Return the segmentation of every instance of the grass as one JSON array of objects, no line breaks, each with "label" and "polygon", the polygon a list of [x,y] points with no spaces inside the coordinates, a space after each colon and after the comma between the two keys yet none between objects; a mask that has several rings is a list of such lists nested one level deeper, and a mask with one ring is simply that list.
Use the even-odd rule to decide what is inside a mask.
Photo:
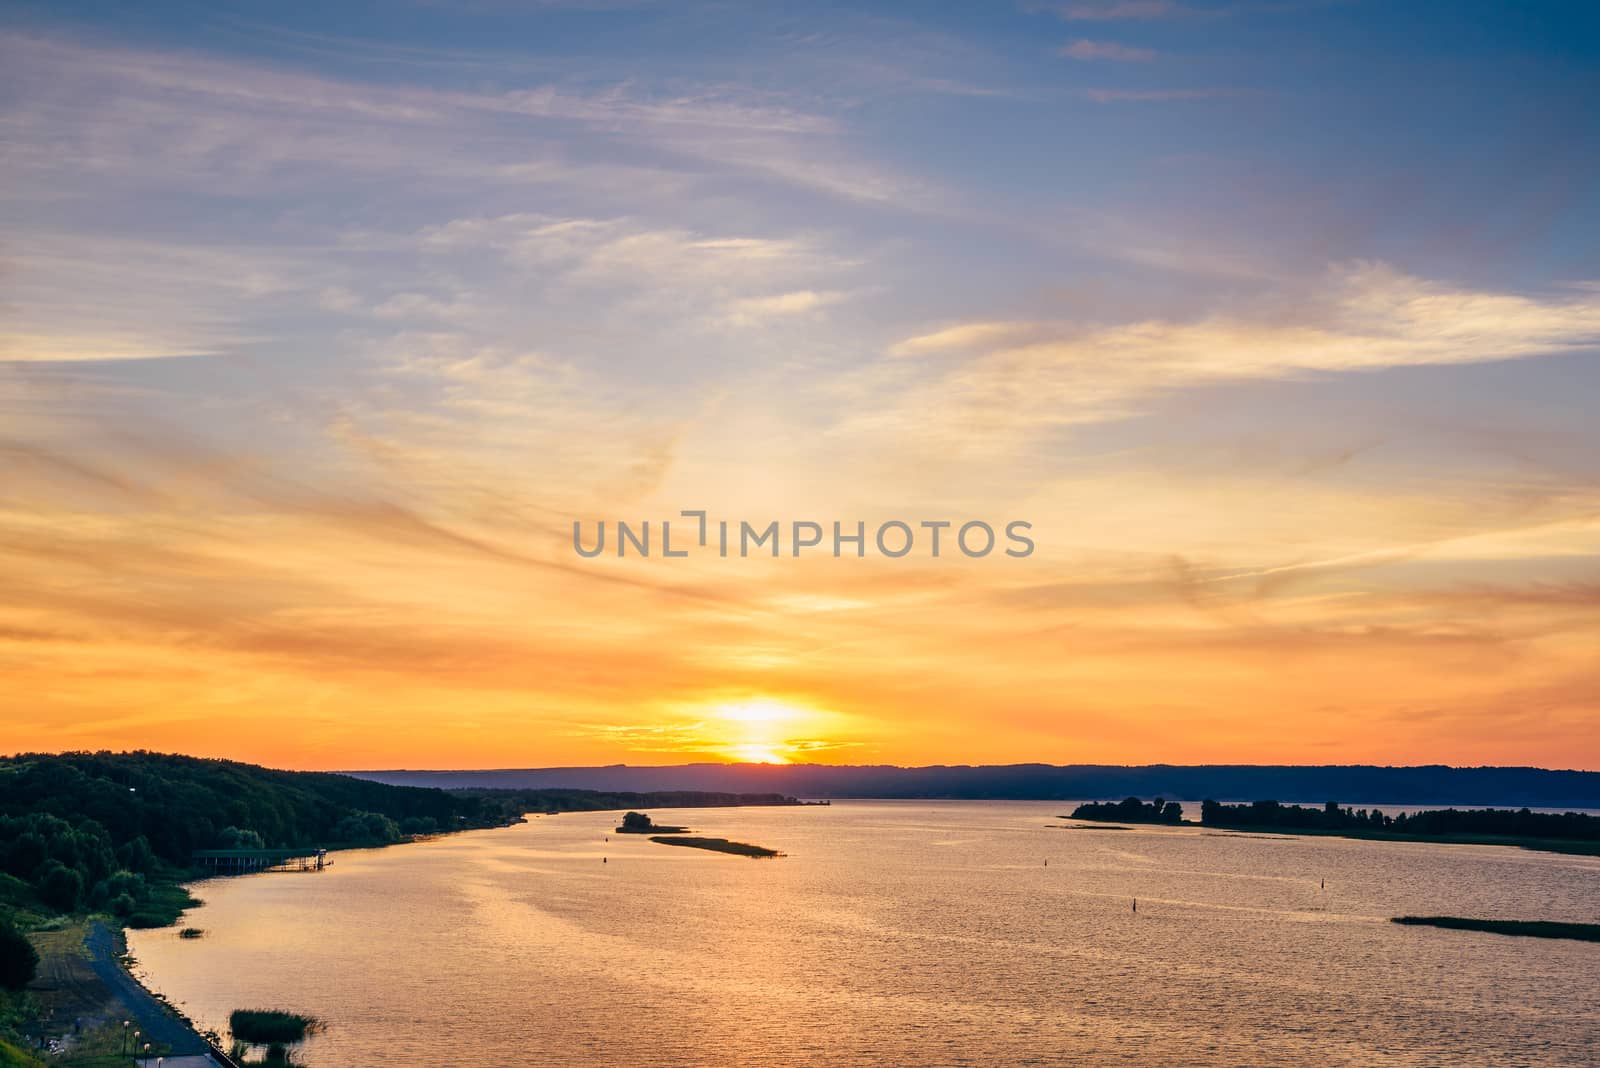
[{"label": "grass", "polygon": [[[123,1054],[127,1041],[119,1021],[106,1023],[91,1029],[76,1038],[68,1053],[49,1062],[73,1068],[127,1068],[131,1062],[130,1057]],[[150,1053],[152,1065],[155,1057],[165,1055],[169,1048],[161,1044],[153,1044]]]},{"label": "grass", "polygon": [[247,1043],[263,1045],[286,1044],[300,1041],[320,1027],[319,1021],[314,1017],[280,1010],[236,1010],[230,1014],[229,1029],[234,1038]]},{"label": "grass", "polygon": [[1451,929],[1485,932],[1513,936],[1565,939],[1600,942],[1600,924],[1542,921],[1493,920],[1445,916],[1402,916],[1393,918],[1392,922],[1405,925],[1420,925]]},{"label": "grass", "polygon": [[177,923],[183,912],[200,904],[185,888],[175,882],[157,881],[151,885],[148,898],[140,904],[136,910],[126,918],[126,926],[134,928],[157,928],[171,926]]},{"label": "grass", "polygon": [[21,1049],[10,1043],[0,1040],[0,1068],[43,1068],[44,1062],[32,1056]]},{"label": "grass", "polygon": [[784,855],[775,850],[751,844],[736,842],[721,838],[693,836],[654,836],[649,840],[663,844],[701,849],[754,858],[770,858]]},{"label": "grass", "polygon": [[[105,1018],[111,991],[94,971],[84,941],[91,919],[59,917],[29,935],[41,957],[39,976],[29,994],[38,1007],[29,1015],[34,1018],[46,1012],[52,1022],[46,1033],[61,1040],[68,1048],[64,1054],[50,1057],[46,1063],[77,1068],[127,1068],[131,1061],[124,1053],[130,1038],[121,1026],[122,1008]],[[168,1053],[166,1045],[153,1043],[151,1057]],[[73,1021],[81,1017],[85,1022],[85,1031],[74,1034]],[[0,1067],[11,1068],[2,1057]]]}]

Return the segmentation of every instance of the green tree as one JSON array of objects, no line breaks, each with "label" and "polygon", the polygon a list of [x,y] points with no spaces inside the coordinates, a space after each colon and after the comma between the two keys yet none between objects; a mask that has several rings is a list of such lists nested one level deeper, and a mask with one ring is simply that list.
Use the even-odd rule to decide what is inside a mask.
[{"label": "green tree", "polygon": [[260,833],[252,829],[244,829],[234,826],[227,826],[218,835],[219,847],[223,849],[253,849],[257,850],[265,848],[265,841]]},{"label": "green tree", "polygon": [[123,869],[134,872],[146,873],[153,871],[156,865],[156,856],[147,838],[143,835],[139,835],[125,843],[117,851],[117,858]]},{"label": "green tree", "polygon": [[57,860],[53,859],[47,862],[37,881],[39,896],[44,903],[59,912],[67,913],[76,912],[84,891],[84,878],[77,869],[67,867]]},{"label": "green tree", "polygon": [[39,961],[38,954],[29,940],[20,932],[8,924],[0,923],[0,988],[19,992],[34,978]]}]

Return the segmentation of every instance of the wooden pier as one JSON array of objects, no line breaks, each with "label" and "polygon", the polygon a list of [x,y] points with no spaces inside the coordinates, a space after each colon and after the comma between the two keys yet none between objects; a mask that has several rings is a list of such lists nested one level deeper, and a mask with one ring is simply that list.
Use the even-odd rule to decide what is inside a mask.
[{"label": "wooden pier", "polygon": [[327,850],[322,848],[303,848],[299,849],[234,849],[198,850],[191,853],[194,864],[213,874],[225,875],[269,871],[321,871],[328,866]]}]

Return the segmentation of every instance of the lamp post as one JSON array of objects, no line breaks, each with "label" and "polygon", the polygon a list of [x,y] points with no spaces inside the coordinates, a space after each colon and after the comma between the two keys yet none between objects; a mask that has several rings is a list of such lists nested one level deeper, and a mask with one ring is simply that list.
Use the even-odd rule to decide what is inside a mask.
[{"label": "lamp post", "polygon": [[130,1023],[129,1019],[123,1019],[122,1024],[123,1030],[121,1051],[124,1056],[127,1052],[128,1030]]},{"label": "lamp post", "polygon": [[148,1068],[149,1059],[150,1043],[147,1042],[143,1044],[142,1051],[144,1055],[143,1059],[147,1068]]}]

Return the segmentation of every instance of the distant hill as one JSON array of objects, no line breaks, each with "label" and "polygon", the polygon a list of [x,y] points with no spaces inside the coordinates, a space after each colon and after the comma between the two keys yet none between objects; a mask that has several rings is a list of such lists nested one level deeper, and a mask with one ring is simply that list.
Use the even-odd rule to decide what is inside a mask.
[{"label": "distant hill", "polygon": [[1600,771],[1557,771],[1523,767],[1228,765],[1152,765],[1138,766],[1034,764],[930,767],[726,764],[703,763],[660,767],[617,765],[612,766],[470,771],[362,771],[349,774],[387,784],[452,788],[536,789],[567,788],[614,791],[706,790],[741,793],[766,792],[810,798],[1117,800],[1130,796],[1231,801],[1273,800],[1374,805],[1471,805],[1600,808]]}]

